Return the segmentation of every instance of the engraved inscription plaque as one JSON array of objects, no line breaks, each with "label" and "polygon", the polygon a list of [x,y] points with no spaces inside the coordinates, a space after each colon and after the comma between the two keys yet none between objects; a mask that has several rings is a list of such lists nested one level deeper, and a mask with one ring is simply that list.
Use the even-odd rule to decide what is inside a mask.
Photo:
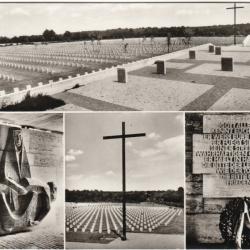
[{"label": "engraved inscription plaque", "polygon": [[204,197],[237,197],[250,196],[250,115],[238,114],[233,115],[204,115],[203,120],[203,134],[193,134],[193,174],[203,174],[203,193]]}]

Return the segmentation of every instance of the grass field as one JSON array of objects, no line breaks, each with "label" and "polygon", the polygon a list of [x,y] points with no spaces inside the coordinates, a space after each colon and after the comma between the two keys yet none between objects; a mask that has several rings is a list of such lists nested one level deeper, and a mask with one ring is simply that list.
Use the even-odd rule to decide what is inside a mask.
[{"label": "grass field", "polygon": [[[111,203],[89,203],[71,204],[72,203],[66,205],[66,237],[67,241],[96,242],[100,242],[107,243],[115,238],[119,237],[122,227],[122,209],[119,204]],[[183,221],[183,209],[179,208],[155,205],[148,206],[136,204],[127,204],[127,232],[166,234],[183,234],[183,230],[184,226]]]}]

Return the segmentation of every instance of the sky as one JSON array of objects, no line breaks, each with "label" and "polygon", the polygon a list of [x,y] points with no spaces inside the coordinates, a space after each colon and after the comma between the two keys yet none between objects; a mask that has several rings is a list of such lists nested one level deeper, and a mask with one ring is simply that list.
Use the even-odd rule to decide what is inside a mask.
[{"label": "sky", "polygon": [[[40,34],[47,28],[52,29],[58,34],[63,33],[67,30],[72,32],[76,31],[93,30],[102,30],[116,28],[156,27],[185,26],[199,26],[225,24],[233,24],[233,11],[224,9],[233,5],[231,3],[226,4],[224,3],[164,3],[140,3],[136,4],[126,3],[113,3],[107,4],[101,3],[97,4],[92,3],[88,4],[84,3],[69,4],[55,3],[45,3],[41,4],[37,3],[28,3],[24,4],[16,3],[0,3],[0,36],[6,36],[10,37],[23,35]],[[238,11],[238,23],[250,23],[250,3],[244,3],[245,8]]]},{"label": "sky", "polygon": [[146,133],[146,137],[130,138],[126,140],[126,161],[127,183],[127,190],[161,190],[176,189],[184,184],[184,141],[183,114],[175,113],[136,113],[102,113],[66,114],[66,121],[66,188],[72,190],[94,189],[106,191],[121,191],[122,175],[122,139],[107,140],[103,140],[103,136],[121,134],[122,121],[126,122],[126,133]]}]

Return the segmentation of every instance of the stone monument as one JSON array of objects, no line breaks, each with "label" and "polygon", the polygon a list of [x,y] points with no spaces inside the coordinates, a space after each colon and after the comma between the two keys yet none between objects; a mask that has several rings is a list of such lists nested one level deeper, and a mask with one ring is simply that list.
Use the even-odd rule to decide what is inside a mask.
[{"label": "stone monument", "polygon": [[55,200],[56,194],[56,188],[53,182],[44,183],[39,180],[33,179],[31,175],[30,167],[25,147],[23,141],[22,131],[21,128],[3,125],[0,125],[0,235],[23,231],[37,224],[47,215],[50,210],[52,201]]}]

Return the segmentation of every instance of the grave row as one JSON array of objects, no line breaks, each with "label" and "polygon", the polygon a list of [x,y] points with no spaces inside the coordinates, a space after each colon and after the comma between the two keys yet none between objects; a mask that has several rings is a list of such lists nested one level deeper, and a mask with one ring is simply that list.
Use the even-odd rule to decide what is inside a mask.
[{"label": "grave row", "polygon": [[[112,206],[106,204],[102,205],[98,205],[70,207],[66,207],[66,231],[81,232],[88,232],[92,233],[96,232],[101,233],[106,233],[110,234],[113,230],[119,233],[122,228],[122,210],[120,206]],[[126,222],[127,230],[133,232],[154,232],[158,227],[163,226],[167,226],[175,217],[180,215],[182,211],[181,209],[172,208],[166,207],[149,207],[127,206],[127,220]]]},{"label": "grave row", "polygon": [[10,82],[15,82],[16,81],[14,77],[14,76],[2,74],[0,74],[0,79]]},{"label": "grave row", "polygon": [[[233,71],[233,58],[231,57],[221,57],[221,70],[224,71]],[[209,45],[208,50],[209,53],[215,53],[215,55],[221,55],[222,52],[221,47],[212,45]],[[190,50],[189,53],[189,59],[196,59],[196,51],[194,50]]]},{"label": "grave row", "polygon": [[24,64],[20,64],[7,62],[0,62],[0,66],[5,67],[13,68],[22,70],[26,70],[36,72],[45,73],[49,73],[53,74],[54,72],[51,68],[47,68],[36,66]]},{"label": "grave row", "polygon": [[9,57],[11,56],[6,57],[4,56],[0,56],[0,60],[9,62],[15,61],[27,63],[33,62],[33,63],[50,65],[53,66],[60,66],[79,67],[83,67],[86,65],[79,63],[82,62],[86,62],[105,63],[115,63],[117,62],[113,60],[111,61],[108,59],[91,59],[75,57],[58,57],[56,56],[52,57],[51,56],[49,60],[44,60],[45,57],[36,57],[29,58],[13,56]]}]

